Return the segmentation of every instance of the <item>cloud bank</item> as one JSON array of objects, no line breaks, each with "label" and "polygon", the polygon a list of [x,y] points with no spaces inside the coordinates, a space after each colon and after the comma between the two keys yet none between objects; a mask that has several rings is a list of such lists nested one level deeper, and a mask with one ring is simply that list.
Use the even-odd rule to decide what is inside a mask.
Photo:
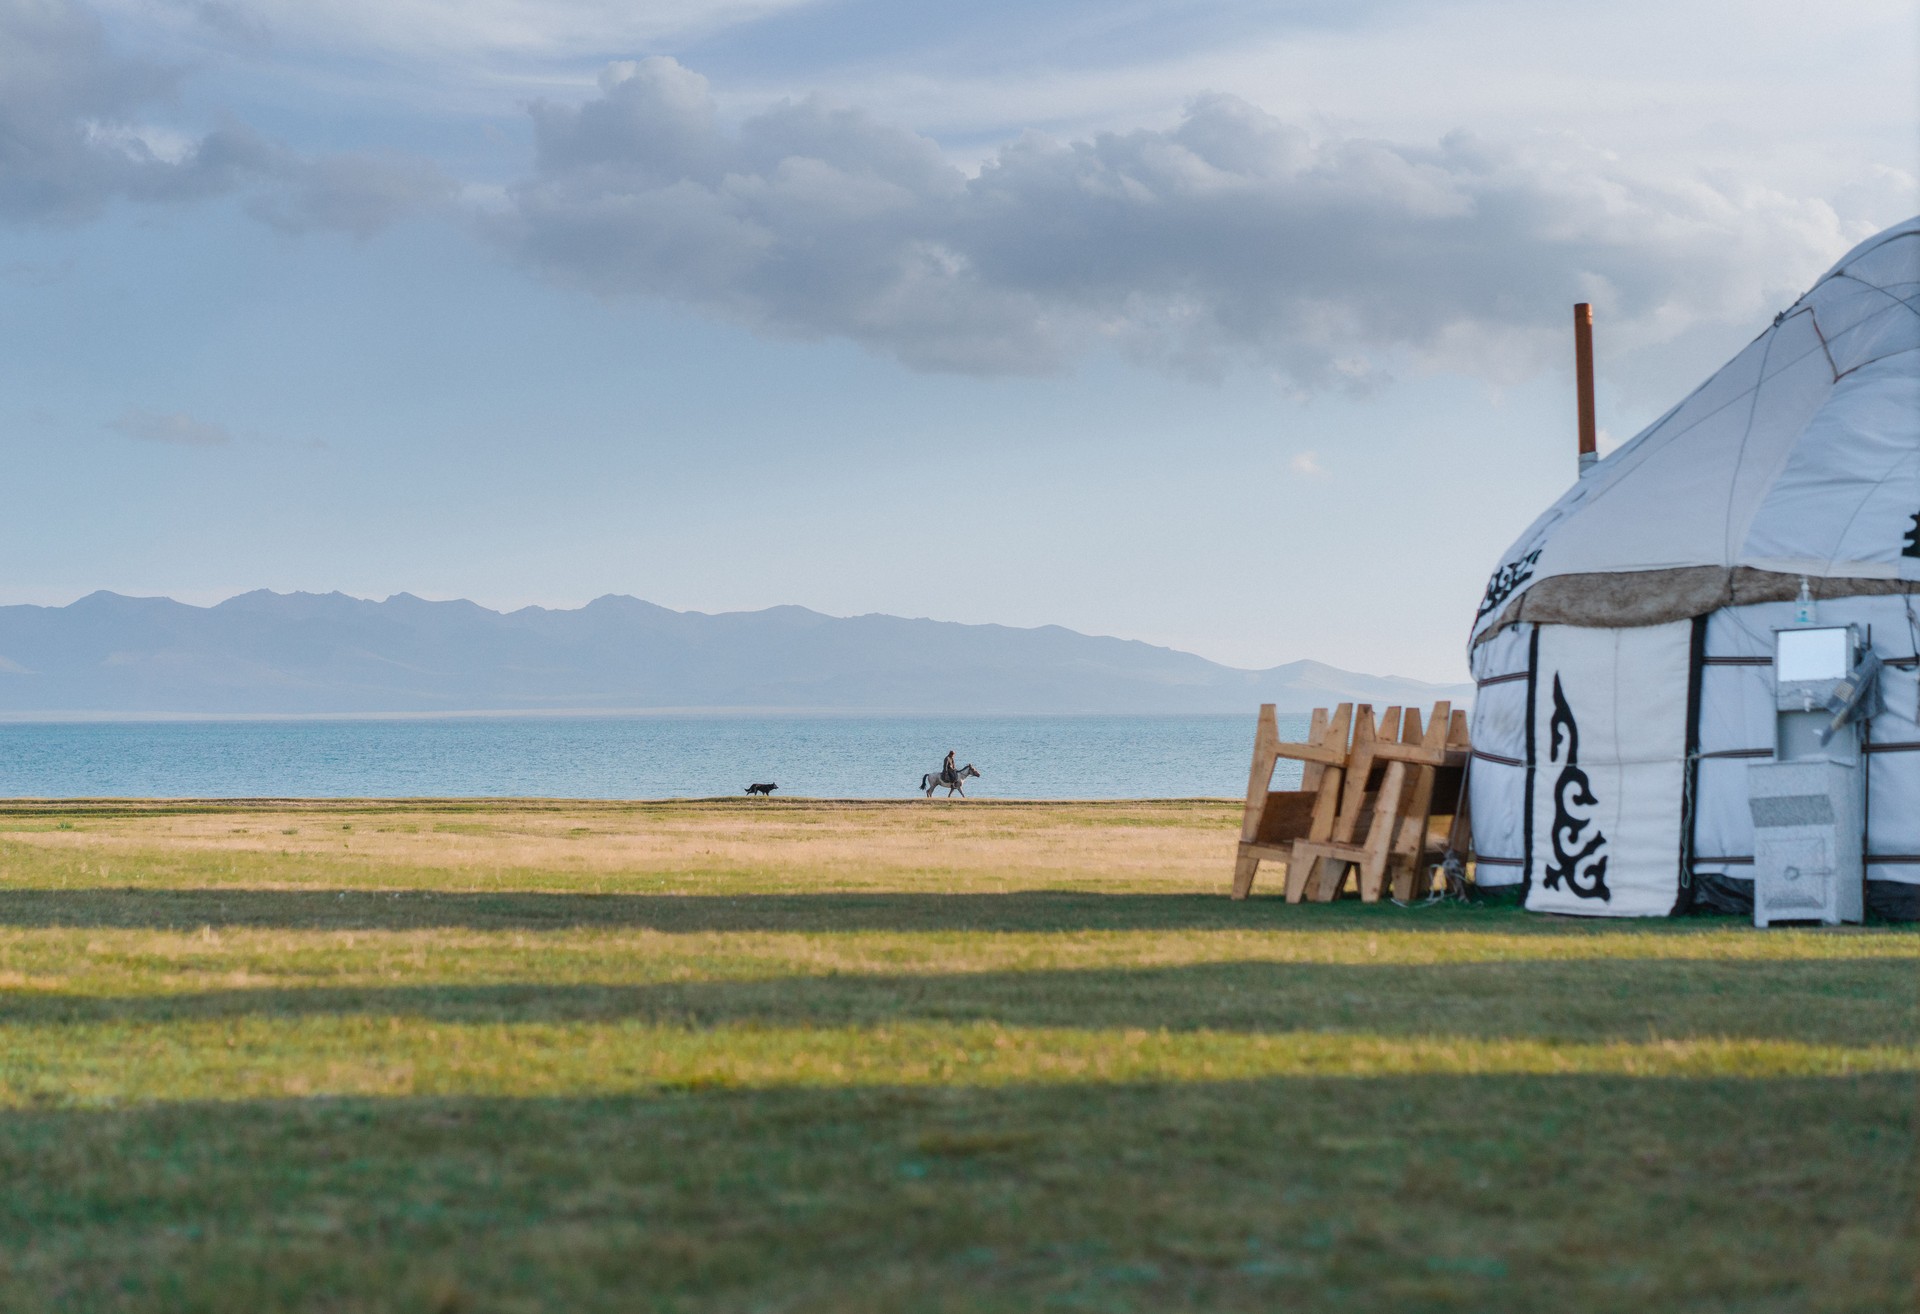
[{"label": "cloud bank", "polygon": [[59,224],[89,220],[114,200],[141,203],[180,202],[244,192],[256,217],[287,230],[333,229],[363,235],[452,196],[452,182],[426,161],[345,154],[306,157],[236,124],[196,136],[169,128],[157,117],[174,96],[180,70],[113,52],[98,17],[69,0],[0,0],[0,221]]},{"label": "cloud bank", "polygon": [[596,96],[575,107],[535,103],[536,166],[492,228],[521,260],[557,282],[605,296],[664,297],[769,333],[801,339],[848,338],[918,369],[986,374],[1055,372],[1100,343],[1177,370],[1205,374],[1249,364],[1276,371],[1306,389],[1362,386],[1397,358],[1501,380],[1523,377],[1563,353],[1567,304],[1591,299],[1623,344],[1658,342],[1704,322],[1757,318],[1794,293],[1837,251],[1857,239],[1826,204],[1728,184],[1639,178],[1617,160],[1567,139],[1504,146],[1461,134],[1419,145],[1311,134],[1231,95],[1198,96],[1174,126],[1061,142],[1032,133],[1002,148],[974,175],[948,162],[935,141],[817,97],[783,103],[727,128],[705,79],[666,57],[609,66]]},{"label": "cloud bank", "polygon": [[[1652,176],[1567,137],[1495,143],[1462,133],[1415,144],[1312,132],[1231,95],[1199,95],[1172,125],[1063,141],[1032,132],[1003,146],[974,171],[955,165],[933,139],[817,96],[783,102],[734,124],[726,120],[706,79],[667,57],[609,65],[596,93],[578,105],[532,104],[533,168],[478,225],[516,260],[555,282],[600,296],[668,299],[778,338],[850,340],[915,369],[983,375],[1056,373],[1102,347],[1175,372],[1206,376],[1247,367],[1272,372],[1304,391],[1365,388],[1394,368],[1447,369],[1505,383],[1563,357],[1567,303],[1591,299],[1620,350],[1681,341],[1709,326],[1761,322],[1863,232],[1842,222],[1830,205],[1734,181]],[[407,216],[451,210],[457,183],[416,157],[299,153],[236,122],[193,133],[166,123],[181,70],[115,52],[99,19],[75,0],[0,0],[0,223],[77,224],[115,203],[160,204],[230,196],[277,230],[371,235]],[[270,39],[257,11],[205,0],[198,20],[261,47]],[[506,0],[493,12],[510,34],[536,14],[523,0]],[[683,0],[679,20],[711,19],[709,0]]]}]

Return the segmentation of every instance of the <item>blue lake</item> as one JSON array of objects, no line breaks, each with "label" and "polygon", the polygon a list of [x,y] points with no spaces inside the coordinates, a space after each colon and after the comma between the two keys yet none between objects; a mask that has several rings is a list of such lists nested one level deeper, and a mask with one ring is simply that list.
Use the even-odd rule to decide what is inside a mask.
[{"label": "blue lake", "polygon": [[[781,795],[840,798],[906,798],[950,747],[983,773],[966,791],[979,798],[1241,797],[1244,793],[1255,725],[1251,708],[1245,716],[998,717],[777,715],[0,723],[0,797],[488,797],[661,798],[737,794],[751,781],[777,781]],[[1282,735],[1304,738],[1306,716],[1281,716]],[[1282,763],[1275,786],[1297,779],[1298,767]]]}]

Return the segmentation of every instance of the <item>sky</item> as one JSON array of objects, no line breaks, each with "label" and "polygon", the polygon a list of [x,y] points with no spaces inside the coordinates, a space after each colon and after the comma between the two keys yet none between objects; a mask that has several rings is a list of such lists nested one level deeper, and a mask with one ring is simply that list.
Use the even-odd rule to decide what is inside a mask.
[{"label": "sky", "polygon": [[1757,333],[1851,245],[1920,209],[1920,4],[1517,0],[1088,0],[936,6],[845,0],[0,0],[0,603],[62,604],[100,588],[206,604],[254,588],[471,598],[488,606],[576,606],[608,592],[705,612],[779,605],[1075,629],[1163,643],[1246,668],[1312,658],[1357,671],[1459,680],[1473,608],[1501,551],[1575,476],[1570,305],[1594,303],[1603,453],[1654,419]]}]

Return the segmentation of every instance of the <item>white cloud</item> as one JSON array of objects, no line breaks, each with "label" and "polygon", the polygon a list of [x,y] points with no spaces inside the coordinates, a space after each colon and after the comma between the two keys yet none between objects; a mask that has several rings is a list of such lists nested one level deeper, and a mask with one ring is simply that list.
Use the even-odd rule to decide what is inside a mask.
[{"label": "white cloud", "polygon": [[224,426],[200,419],[184,412],[160,413],[138,408],[131,408],[109,426],[126,436],[143,441],[181,446],[200,447],[224,446],[232,442],[233,436]]},{"label": "white cloud", "polygon": [[243,191],[252,195],[262,216],[286,229],[333,228],[361,234],[451,196],[454,185],[427,162],[351,155],[303,156],[236,124],[200,136],[178,130],[156,118],[171,102],[177,72],[158,62],[116,54],[94,14],[69,0],[0,0],[0,221],[59,223],[87,220],[112,201],[179,202]]},{"label": "white cloud", "polygon": [[983,373],[1054,372],[1101,343],[1179,371],[1206,374],[1251,364],[1308,389],[1365,389],[1397,360],[1500,380],[1520,379],[1562,356],[1567,304],[1591,299],[1621,348],[1667,340],[1702,323],[1767,315],[1865,230],[1842,222],[1828,205],[1741,183],[1647,177],[1568,136],[1506,144],[1459,134],[1415,144],[1310,132],[1230,95],[1198,96],[1175,125],[1061,142],[1031,133],[1001,148],[973,175],[947,161],[935,141],[818,97],[780,103],[729,130],[705,79],[666,57],[609,67],[597,95],[578,106],[533,105],[538,167],[487,225],[523,260],[558,282],[607,296],[667,297],[779,336],[848,338],[921,369]]},{"label": "white cloud", "polygon": [[1317,453],[1313,451],[1306,451],[1295,455],[1290,462],[1290,468],[1299,475],[1310,478],[1324,476],[1327,472]]}]

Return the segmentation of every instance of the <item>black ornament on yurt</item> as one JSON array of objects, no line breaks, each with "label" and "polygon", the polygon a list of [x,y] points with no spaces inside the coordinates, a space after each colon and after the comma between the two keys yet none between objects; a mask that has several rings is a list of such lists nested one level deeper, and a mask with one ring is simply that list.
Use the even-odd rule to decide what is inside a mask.
[{"label": "black ornament on yurt", "polygon": [[1542,883],[1550,890],[1565,887],[1582,898],[1612,899],[1605,879],[1608,860],[1606,835],[1596,826],[1583,845],[1581,838],[1593,821],[1592,811],[1599,806],[1587,773],[1578,766],[1579,729],[1557,674],[1553,686],[1554,711],[1549,724],[1550,762],[1561,767],[1553,788],[1554,815],[1550,835],[1554,860],[1545,867]]}]

